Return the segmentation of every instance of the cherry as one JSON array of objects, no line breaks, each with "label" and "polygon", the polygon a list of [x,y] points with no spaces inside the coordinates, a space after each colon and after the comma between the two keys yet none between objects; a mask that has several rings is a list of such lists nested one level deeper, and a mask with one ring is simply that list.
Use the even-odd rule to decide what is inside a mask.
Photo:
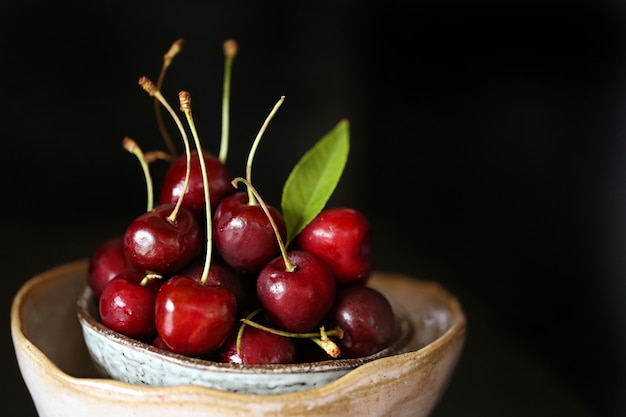
[{"label": "cherry", "polygon": [[325,209],[317,215],[300,233],[297,237],[295,243],[298,248],[311,252],[325,261],[329,265],[339,285],[364,284],[370,276],[373,265],[373,243],[370,225],[364,213],[355,209],[343,207]]},{"label": "cherry", "polygon": [[282,336],[252,327],[245,325],[241,332],[240,349],[237,349],[237,344],[239,332],[239,328],[235,327],[226,341],[220,350],[219,357],[221,362],[240,364],[279,364],[294,363],[296,360],[296,353],[294,341],[288,337]]},{"label": "cherry", "polygon": [[155,317],[155,301],[158,289],[161,285],[161,279],[148,279],[143,283],[145,275],[138,272],[124,272],[119,274],[106,285],[99,300],[99,310],[101,321],[107,327],[122,334],[140,341],[150,341],[156,336]]},{"label": "cherry", "polygon": [[343,337],[336,341],[342,352],[342,356],[355,358],[373,354],[387,347],[393,335],[395,327],[395,319],[391,304],[383,294],[372,288],[359,285],[354,285],[339,289],[332,307],[325,321],[329,328],[336,326],[340,327],[344,332]]},{"label": "cherry", "polygon": [[87,282],[96,298],[99,298],[105,286],[117,275],[123,272],[128,272],[137,270],[130,263],[125,256],[123,246],[123,239],[120,235],[108,239],[101,243],[92,253],[89,259],[87,273]]},{"label": "cherry", "polygon": [[[175,275],[163,284],[157,295],[155,306],[155,317],[157,332],[161,342],[173,352],[189,356],[203,356],[216,352],[224,342],[234,326],[237,315],[237,301],[233,293],[223,285],[207,285],[212,270],[214,275],[219,273],[219,267],[212,268],[212,227],[210,187],[206,165],[201,157],[199,161],[202,180],[202,189],[206,223],[206,252],[202,269],[199,279],[195,280],[183,275]],[[180,91],[179,96],[181,109],[185,114],[194,135],[195,143],[199,153],[203,152],[195,128],[191,111],[191,96],[187,91]],[[217,282],[224,282],[218,275],[214,277]],[[178,201],[182,201],[182,195]]]},{"label": "cherry", "polygon": [[203,285],[191,279],[181,275],[176,275],[164,282],[157,294],[155,302],[155,314],[156,328],[159,336],[163,343],[173,352],[193,357],[202,356],[217,351],[229,335],[236,321],[237,307],[235,296],[228,289],[220,285]]},{"label": "cherry", "polygon": [[[286,236],[286,227],[281,214],[274,206],[260,207],[255,194],[251,189],[252,163],[261,138],[269,123],[284,101],[284,96],[281,96],[266,119],[256,137],[249,153],[246,165],[246,184],[250,184],[246,193],[240,192],[227,197],[218,205],[213,218],[215,243],[218,251],[224,260],[236,270],[243,273],[256,273],[268,262],[279,254],[279,248],[273,228],[276,227],[283,240]],[[233,186],[237,181],[233,180]]]},{"label": "cherry", "polygon": [[328,312],[334,301],[336,290],[335,278],[325,262],[312,253],[300,250],[293,250],[286,253],[290,266],[286,267],[285,258],[279,256],[270,262],[259,272],[257,280],[257,289],[258,297],[272,323],[283,329],[293,332],[307,332],[319,325]]},{"label": "cherry", "polygon": [[[211,260],[209,271],[204,285],[222,285],[232,292],[236,299],[238,307],[240,310],[249,305],[251,295],[243,284],[241,275],[236,272],[218,256],[214,256]],[[203,277],[204,261],[203,257],[198,257],[180,271],[179,275],[183,275],[199,283],[201,283]]]},{"label": "cherry", "polygon": [[[216,157],[207,151],[202,152],[206,167],[209,183],[210,199],[212,208],[216,207],[226,196],[232,194],[236,191],[231,184],[232,177],[227,167]],[[159,198],[159,203],[176,203],[180,197],[185,184],[186,169],[187,165],[186,156],[182,156],[177,158],[167,170],[160,189]],[[184,195],[183,206],[188,208],[201,218],[205,215],[204,202],[204,196],[201,167],[199,161],[197,150],[191,150],[191,168],[188,186]]]},{"label": "cherry", "polygon": [[201,252],[203,233],[193,213],[183,207],[179,207],[176,218],[172,220],[172,215],[175,208],[175,204],[162,204],[150,211],[142,214],[133,220],[127,228],[124,235],[124,253],[131,264],[137,269],[155,272],[164,275],[175,273],[186,265]]},{"label": "cherry", "polygon": [[[226,263],[236,270],[243,273],[252,273],[257,272],[271,260],[279,255],[279,246],[270,222],[261,206],[257,204],[249,205],[249,195],[244,192],[238,192],[222,200],[215,213],[213,219],[214,237],[217,250]],[[269,206],[269,210],[273,219],[277,226],[282,237],[286,237],[286,228],[281,214],[276,208]]]},{"label": "cherry", "polygon": [[307,332],[317,325],[328,311],[334,300],[336,289],[336,281],[330,269],[321,259],[309,252],[299,250],[287,251],[278,226],[271,214],[271,210],[263,200],[257,191],[247,179],[237,177],[232,183],[236,185],[240,182],[244,182],[248,189],[249,194],[255,197],[264,212],[271,226],[280,251],[281,256],[275,258],[265,265],[258,274],[256,284],[258,300],[265,311],[270,321],[284,330],[292,332]]},{"label": "cherry", "polygon": [[152,344],[154,346],[160,349],[172,352],[172,351],[163,341],[157,333],[157,336],[153,339]]}]

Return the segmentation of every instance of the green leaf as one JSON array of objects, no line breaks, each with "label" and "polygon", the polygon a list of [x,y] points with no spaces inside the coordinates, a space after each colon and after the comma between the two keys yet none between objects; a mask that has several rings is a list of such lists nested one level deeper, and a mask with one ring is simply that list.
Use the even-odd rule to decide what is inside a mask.
[{"label": "green leaf", "polygon": [[349,122],[344,118],[329,132],[323,137],[309,150],[302,157],[292,170],[284,184],[281,201],[281,208],[287,231],[286,247],[314,217],[322,211],[335,189],[340,179],[346,164],[350,147],[349,134]]}]

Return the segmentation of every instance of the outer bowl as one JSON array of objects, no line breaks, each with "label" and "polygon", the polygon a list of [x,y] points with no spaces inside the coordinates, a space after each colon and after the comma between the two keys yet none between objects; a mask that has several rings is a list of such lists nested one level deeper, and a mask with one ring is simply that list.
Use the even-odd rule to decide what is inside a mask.
[{"label": "outer bowl", "polygon": [[[376,272],[368,284],[388,296],[400,318],[405,317],[412,331],[401,351],[367,361],[333,381],[319,387],[274,395],[238,393],[197,385],[147,386],[101,377],[86,346],[77,314],[76,301],[85,290],[87,261],[81,260],[56,267],[32,278],[20,289],[14,298],[11,313],[11,329],[15,351],[20,370],[40,416],[92,416],[131,415],[141,417],[207,416],[322,416],[353,415],[382,416],[427,416],[436,405],[446,388],[460,357],[466,334],[466,319],[458,300],[437,283],[419,280],[404,275]],[[405,332],[399,331],[399,341]]]}]

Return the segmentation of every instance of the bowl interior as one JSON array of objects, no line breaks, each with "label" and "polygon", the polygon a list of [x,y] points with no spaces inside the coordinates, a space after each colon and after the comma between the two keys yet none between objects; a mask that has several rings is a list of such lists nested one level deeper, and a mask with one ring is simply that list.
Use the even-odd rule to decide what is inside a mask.
[{"label": "bowl interior", "polygon": [[12,314],[12,335],[15,343],[32,343],[42,354],[56,365],[61,371],[76,377],[95,377],[100,376],[92,362],[81,332],[81,327],[76,317],[76,308],[75,301],[82,290],[82,286],[76,286],[76,281],[86,279],[81,267],[83,263],[81,261],[63,266],[63,274],[54,277],[42,276],[27,282],[16,296],[13,303]]}]

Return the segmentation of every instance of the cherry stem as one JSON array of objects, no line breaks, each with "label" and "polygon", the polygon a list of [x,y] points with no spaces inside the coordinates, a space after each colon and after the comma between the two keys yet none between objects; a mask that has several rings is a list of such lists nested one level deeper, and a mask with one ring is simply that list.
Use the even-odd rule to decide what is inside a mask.
[{"label": "cherry stem", "polygon": [[171,162],[173,157],[169,154],[165,152],[157,150],[155,150],[144,153],[144,158],[147,163],[151,163],[158,160],[162,160],[164,161]]},{"label": "cherry stem", "polygon": [[[242,323],[238,331],[236,343],[236,348],[237,354],[240,354],[241,350],[241,345],[243,336],[243,332],[246,325],[242,319]],[[250,320],[256,315],[262,311],[261,309],[257,309],[251,313],[244,319],[249,320]]]},{"label": "cherry stem", "polygon": [[[163,62],[156,86],[157,90],[161,90],[163,82],[166,72],[175,56],[179,53],[184,43],[184,39],[178,39],[172,43],[169,50],[163,55]],[[154,104],[154,108],[157,124],[164,141],[173,159],[177,158],[177,151],[166,128],[161,113],[160,102],[155,96]]]},{"label": "cherry stem", "polygon": [[168,111],[174,120],[181,134],[184,143],[187,163],[186,166],[186,173],[182,191],[172,212],[167,219],[171,224],[176,224],[176,216],[182,204],[183,199],[188,187],[190,174],[190,162],[191,162],[189,141],[184,128],[180,119],[160,92],[151,80],[144,76],[139,78],[138,84],[151,96],[155,97]]},{"label": "cherry stem", "polygon": [[206,166],[201,145],[193,119],[191,108],[191,94],[184,90],[179,93],[180,110],[185,114],[194,139],[202,174],[206,216],[206,232],[207,242],[206,257],[200,282],[203,286],[208,278],[212,253],[212,228],[209,184]]},{"label": "cherry stem", "polygon": [[308,339],[319,338],[321,339],[328,338],[328,336],[336,336],[339,338],[343,338],[344,331],[340,327],[336,327],[332,330],[326,331],[321,328],[319,332],[295,333],[269,327],[253,321],[248,317],[240,319],[242,323],[270,333],[286,337],[295,338]]},{"label": "cherry stem", "polygon": [[[337,326],[334,330],[326,331],[322,325],[319,332],[299,333],[288,332],[273,328],[268,327],[250,320],[251,316],[257,313],[259,309],[247,317],[242,319],[241,318],[242,323],[273,334],[285,337],[307,339],[311,340],[324,350],[327,354],[333,358],[339,357],[341,353],[340,349],[335,342],[331,340],[328,336],[335,336],[339,338],[343,338],[344,330]],[[241,334],[243,333],[243,325],[238,329]],[[239,352],[239,344],[238,346],[238,354]]]},{"label": "cherry stem", "polygon": [[162,279],[163,277],[162,275],[152,272],[148,271],[141,280],[140,285],[143,286],[147,285],[147,284],[150,280],[157,279]]},{"label": "cherry stem", "polygon": [[154,202],[153,204],[154,199],[153,194],[153,184],[149,168],[148,163],[142,151],[135,141],[129,137],[124,137],[122,144],[123,148],[129,152],[135,155],[140,163],[143,171],[146,183],[147,193],[147,212],[152,211]]},{"label": "cherry stem", "polygon": [[279,231],[276,224],[267,207],[267,206],[257,191],[248,180],[241,177],[237,177],[231,181],[234,187],[237,187],[239,182],[243,182],[247,187],[249,195],[251,193],[259,202],[271,225],[277,239],[282,256],[285,264],[285,268],[287,272],[292,272],[295,270],[295,266],[291,263],[287,255],[287,251]]},{"label": "cherry stem", "polygon": [[222,128],[219,160],[224,164],[226,163],[228,151],[229,143],[230,99],[230,92],[232,68],[232,64],[237,53],[238,49],[238,44],[232,38],[224,42],[223,47],[224,55],[225,55],[223,88],[222,111]]},{"label": "cherry stem", "polygon": [[[266,119],[258,133],[254,141],[248,156],[246,167],[246,178],[250,184],[252,182],[252,162],[262,136],[274,115],[285,100],[285,96],[281,96]],[[254,195],[249,186],[248,191],[248,205],[256,205],[257,203]]]},{"label": "cherry stem", "polygon": [[[321,337],[319,338],[311,338],[311,340],[324,350],[327,354],[333,358],[337,358],[341,355],[341,351],[337,344],[327,337],[330,332],[325,332],[322,326],[320,331]],[[341,332],[341,337],[343,337],[343,331],[338,328]]]}]

